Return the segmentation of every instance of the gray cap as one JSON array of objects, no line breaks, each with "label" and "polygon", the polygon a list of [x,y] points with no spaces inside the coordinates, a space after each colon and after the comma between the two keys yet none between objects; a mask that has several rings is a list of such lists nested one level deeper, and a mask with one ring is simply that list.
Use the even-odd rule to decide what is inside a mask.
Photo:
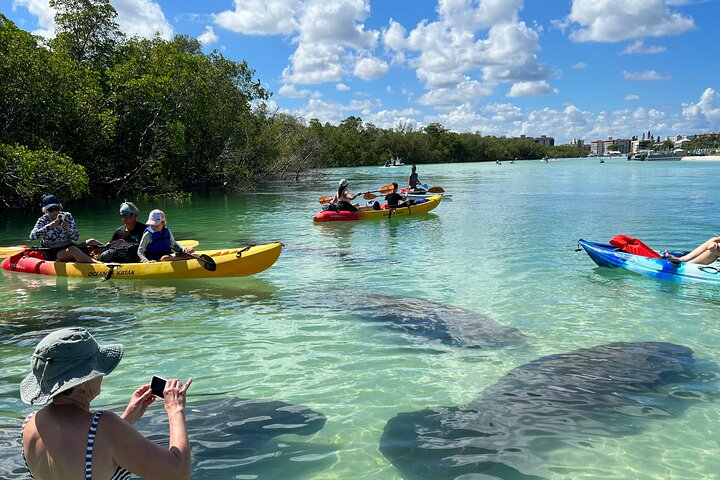
[{"label": "gray cap", "polygon": [[46,336],[37,346],[31,360],[32,372],[21,383],[21,398],[24,403],[35,405],[42,405],[56,395],[95,378],[109,374],[119,363],[123,355],[123,346],[119,344],[101,346],[86,329],[78,327],[55,330]]}]

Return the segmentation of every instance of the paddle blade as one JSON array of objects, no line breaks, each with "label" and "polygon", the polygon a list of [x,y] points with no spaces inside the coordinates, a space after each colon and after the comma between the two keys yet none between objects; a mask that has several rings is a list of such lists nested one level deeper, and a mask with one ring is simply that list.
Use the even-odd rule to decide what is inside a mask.
[{"label": "paddle blade", "polygon": [[213,272],[217,270],[217,265],[212,257],[206,254],[202,254],[195,257],[204,268],[209,271]]},{"label": "paddle blade", "polygon": [[426,190],[429,192],[432,193],[443,193],[446,191],[441,187],[432,187]]},{"label": "paddle blade", "polygon": [[18,254],[21,253],[26,250],[24,247],[0,247],[0,258],[4,258],[13,256]]},{"label": "paddle blade", "polygon": [[319,203],[323,205],[329,203],[332,199],[332,197],[328,196],[323,196],[318,199]]},{"label": "paddle blade", "polygon": [[393,190],[393,186],[394,185],[391,184],[387,185],[380,187],[377,191],[382,194],[388,194],[392,192]]},{"label": "paddle blade", "polygon": [[199,241],[195,240],[180,240],[179,239],[178,244],[185,248],[194,248],[198,246],[199,245]]},{"label": "paddle blade", "polygon": [[372,200],[377,198],[377,195],[376,195],[372,193],[367,193],[362,197],[366,200]]}]

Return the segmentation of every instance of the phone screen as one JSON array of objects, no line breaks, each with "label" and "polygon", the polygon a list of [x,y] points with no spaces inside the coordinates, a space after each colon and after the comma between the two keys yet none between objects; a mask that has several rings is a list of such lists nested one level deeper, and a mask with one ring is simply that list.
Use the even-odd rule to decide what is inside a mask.
[{"label": "phone screen", "polygon": [[163,391],[164,391],[166,380],[162,378],[157,376],[153,376],[151,382],[151,390],[154,395],[162,398],[164,395]]}]

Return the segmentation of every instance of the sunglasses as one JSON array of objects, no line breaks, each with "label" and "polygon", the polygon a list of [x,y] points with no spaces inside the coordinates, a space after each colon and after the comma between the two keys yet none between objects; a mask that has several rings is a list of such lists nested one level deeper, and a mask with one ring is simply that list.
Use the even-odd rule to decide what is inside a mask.
[{"label": "sunglasses", "polygon": [[131,212],[123,212],[119,215],[123,218],[129,218],[133,216],[135,214]]},{"label": "sunglasses", "polygon": [[50,213],[58,211],[60,211],[60,207],[54,206],[52,207],[50,207],[46,208],[46,211]]}]

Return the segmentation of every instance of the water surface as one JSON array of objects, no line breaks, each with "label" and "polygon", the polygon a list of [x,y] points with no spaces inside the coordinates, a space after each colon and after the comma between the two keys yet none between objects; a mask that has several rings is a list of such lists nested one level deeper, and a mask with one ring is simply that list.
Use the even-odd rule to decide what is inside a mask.
[{"label": "water surface", "polygon": [[[196,195],[186,203],[136,201],[145,216],[152,208],[163,208],[176,238],[200,240],[202,249],[281,240],[286,248],[275,266],[251,278],[162,282],[62,279],[1,272],[0,286],[0,478],[19,478],[13,458],[20,421],[31,410],[19,400],[19,383],[29,369],[30,354],[41,337],[54,328],[83,324],[103,342],[123,342],[127,349],[122,363],[105,381],[95,407],[120,406],[150,375],[194,377],[191,393],[218,394],[193,400],[266,399],[305,406],[327,418],[323,428],[309,435],[280,435],[261,454],[239,450],[232,466],[235,478],[398,479],[403,475],[378,450],[385,423],[398,414],[437,407],[467,405],[517,367],[541,357],[616,342],[668,342],[693,349],[695,358],[720,363],[720,288],[666,283],[626,272],[597,268],[584,252],[574,252],[578,238],[606,241],[619,232],[639,238],[654,248],[689,249],[717,232],[717,184],[720,162],[633,162],[589,159],[485,164],[420,165],[420,180],[454,195],[428,215],[373,222],[313,224],[318,196],[331,194],[340,178],[348,178],[351,190],[367,190],[407,178],[410,169],[372,167],[332,170],[312,185],[272,185],[252,194]],[[642,479],[667,478],[718,478],[720,415],[713,391],[679,414],[648,422],[637,435],[597,434],[542,454],[544,477],[560,479],[591,478]],[[358,314],[373,293],[400,298],[414,298],[470,312],[524,335],[524,343],[507,348],[471,348],[386,325]],[[108,239],[118,225],[117,202],[66,204],[77,220],[83,238]],[[0,220],[0,246],[24,242],[40,211],[14,212]]]}]

